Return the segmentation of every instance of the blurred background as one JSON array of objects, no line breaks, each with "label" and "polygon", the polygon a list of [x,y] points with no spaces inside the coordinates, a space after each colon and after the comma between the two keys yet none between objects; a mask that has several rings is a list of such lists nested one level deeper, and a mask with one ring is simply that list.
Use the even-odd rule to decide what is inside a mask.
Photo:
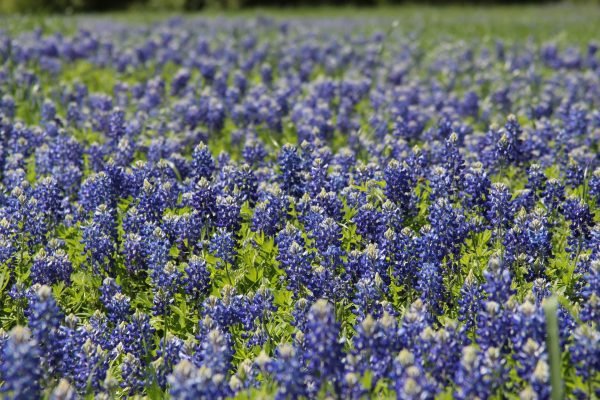
[{"label": "blurred background", "polygon": [[[403,5],[407,4],[446,5],[468,4],[472,5],[527,4],[545,4],[556,3],[556,1],[542,0],[530,0],[526,1],[514,0],[472,0],[468,1],[446,0],[410,1],[402,0],[253,0],[0,0],[0,12],[5,13],[17,12],[22,13],[63,13],[86,12],[101,12],[125,10],[132,9],[176,11],[227,10],[231,11],[256,8],[282,8],[328,6],[363,7],[373,7]],[[600,0],[571,0],[570,3],[579,3],[600,5]]]}]

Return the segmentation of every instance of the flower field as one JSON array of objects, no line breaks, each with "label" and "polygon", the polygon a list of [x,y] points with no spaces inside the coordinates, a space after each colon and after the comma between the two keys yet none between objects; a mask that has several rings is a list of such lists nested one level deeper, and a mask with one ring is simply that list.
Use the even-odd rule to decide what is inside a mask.
[{"label": "flower field", "polygon": [[0,398],[53,400],[140,397],[152,399],[325,399],[592,399],[600,396],[600,48],[599,10],[554,9],[531,22],[532,10],[516,8],[489,14],[451,9],[420,18],[372,14],[325,19],[312,16],[150,18],[106,17],[3,17],[0,26]]}]

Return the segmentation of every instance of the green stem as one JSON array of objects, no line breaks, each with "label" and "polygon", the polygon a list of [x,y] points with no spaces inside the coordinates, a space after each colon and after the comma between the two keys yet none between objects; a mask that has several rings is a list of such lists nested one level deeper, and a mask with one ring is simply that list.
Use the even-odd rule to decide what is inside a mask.
[{"label": "green stem", "polygon": [[543,306],[546,318],[547,340],[547,344],[549,356],[550,366],[551,396],[552,400],[562,400],[564,397],[564,383],[562,378],[560,345],[559,345],[558,322],[557,312],[558,310],[558,299],[554,296],[545,300]]},{"label": "green stem", "polygon": [[224,264],[225,271],[229,281],[229,284],[233,287],[234,285],[227,266],[228,264],[226,261]]}]

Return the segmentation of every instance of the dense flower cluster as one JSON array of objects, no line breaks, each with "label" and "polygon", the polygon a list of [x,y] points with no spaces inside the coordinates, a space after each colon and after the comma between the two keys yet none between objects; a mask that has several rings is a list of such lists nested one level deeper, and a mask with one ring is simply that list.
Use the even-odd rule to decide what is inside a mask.
[{"label": "dense flower cluster", "polygon": [[380,31],[366,21],[258,20],[175,19],[137,26],[82,19],[74,31],[0,31],[0,369],[0,398],[21,399],[111,398],[140,395],[178,399],[217,399],[241,395],[282,399],[395,397],[399,399],[548,398],[551,392],[551,362],[544,306],[548,297],[558,296],[558,329],[562,386],[570,398],[600,397],[600,56],[594,43],[573,43],[567,48],[548,42],[467,42],[449,39],[438,47],[398,28]]}]

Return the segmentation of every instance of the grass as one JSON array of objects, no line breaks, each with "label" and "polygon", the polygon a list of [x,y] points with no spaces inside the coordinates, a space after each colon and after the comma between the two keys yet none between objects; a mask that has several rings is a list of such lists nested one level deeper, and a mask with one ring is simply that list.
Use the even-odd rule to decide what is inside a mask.
[{"label": "grass", "polygon": [[[417,32],[426,38],[436,40],[442,37],[489,41],[499,39],[511,40],[529,38],[535,41],[582,42],[600,39],[600,7],[589,5],[565,4],[555,4],[540,6],[527,5],[509,6],[420,6],[415,5],[396,7],[360,8],[353,7],[261,8],[224,12],[213,10],[185,14],[183,18],[253,18],[259,16],[264,16],[280,19],[296,18],[329,21],[343,19],[381,19],[390,23],[397,21],[399,30],[403,32]],[[38,27],[44,30],[73,30],[77,24],[85,26],[91,16],[123,23],[145,23],[182,14],[172,12],[132,11],[126,12],[57,16],[0,16],[0,25],[10,32],[20,31]]]}]

